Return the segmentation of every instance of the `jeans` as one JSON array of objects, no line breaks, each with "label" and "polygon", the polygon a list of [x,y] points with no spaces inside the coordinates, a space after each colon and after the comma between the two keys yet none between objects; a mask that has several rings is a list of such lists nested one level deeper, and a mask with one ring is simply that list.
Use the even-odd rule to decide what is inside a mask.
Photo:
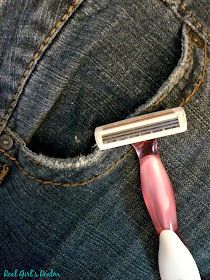
[{"label": "jeans", "polygon": [[7,0],[1,3],[1,41],[0,154],[0,279],[8,279],[9,272],[26,279],[48,278],[74,280],[106,279],[133,280],[137,279],[156,280],[160,278],[157,265],[158,238],[144,204],[140,189],[138,158],[130,145],[101,152],[96,146],[93,132],[97,126],[146,113],[184,105],[188,121],[188,132],[159,139],[159,151],[173,184],[176,199],[180,236],[190,250],[198,266],[203,279],[210,279],[210,214],[209,210],[210,162],[210,91],[208,51],[208,1],[187,0],[184,4],[179,1],[140,0],[107,1],[80,0],[68,1]]}]

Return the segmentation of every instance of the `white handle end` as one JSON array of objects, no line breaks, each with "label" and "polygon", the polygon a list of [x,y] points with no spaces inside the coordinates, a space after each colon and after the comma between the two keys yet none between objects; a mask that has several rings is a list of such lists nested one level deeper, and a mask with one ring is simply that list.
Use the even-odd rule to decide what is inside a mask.
[{"label": "white handle end", "polygon": [[165,230],[161,232],[159,239],[160,243],[159,244],[159,268],[161,280],[201,280],[201,278],[196,264],[190,252],[177,235],[176,233],[170,230]]}]

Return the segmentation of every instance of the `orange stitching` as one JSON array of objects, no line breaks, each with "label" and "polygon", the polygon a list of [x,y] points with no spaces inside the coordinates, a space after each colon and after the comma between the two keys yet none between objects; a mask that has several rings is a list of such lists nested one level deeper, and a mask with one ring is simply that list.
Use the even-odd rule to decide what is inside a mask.
[{"label": "orange stitching", "polygon": [[41,183],[45,185],[50,185],[59,186],[70,187],[83,186],[87,184],[91,183],[100,178],[104,176],[114,169],[117,165],[121,163],[127,156],[132,155],[132,148],[130,148],[127,152],[111,165],[106,168],[103,172],[89,179],[79,182],[60,182],[50,181],[39,179],[34,176],[33,176],[26,171],[24,169],[20,164],[16,158],[4,150],[2,149],[0,149],[0,153],[1,153],[10,160],[14,163],[16,164],[16,165],[23,174],[32,180],[38,183]]},{"label": "orange stitching", "polygon": [[206,75],[206,71],[208,60],[207,41],[206,43],[205,41],[204,50],[204,61],[201,72],[195,84],[194,85],[193,89],[183,100],[180,104],[179,106],[183,106],[187,104],[197,92],[198,91],[205,80]]},{"label": "orange stitching", "polygon": [[23,90],[26,83],[28,79],[30,74],[33,70],[33,68],[39,60],[48,46],[48,42],[50,45],[50,41],[52,41],[61,28],[64,25],[71,15],[76,7],[80,4],[80,0],[73,0],[73,1],[69,6],[65,14],[55,23],[53,27],[49,33],[45,38],[34,54],[31,60],[24,71],[20,80],[18,83],[17,87],[16,92],[14,95],[4,116],[0,122],[2,126],[3,126],[8,119],[9,119],[10,115],[15,107],[16,101],[17,101],[19,96]]},{"label": "orange stitching", "polygon": [[[206,71],[208,60],[208,44],[205,40],[204,49],[204,62],[202,66],[201,72],[196,82],[193,87],[192,91],[183,99],[179,106],[185,106],[192,98],[200,88],[204,81],[205,81]],[[159,106],[160,102],[168,96],[168,94],[160,97],[150,108],[150,110],[154,110],[155,109]],[[193,45],[191,43],[191,46],[190,47]],[[191,42],[191,40],[189,41]],[[176,85],[177,87],[177,84]]]},{"label": "orange stitching", "polygon": [[200,27],[201,29],[202,27],[208,37],[210,36],[210,34],[208,30],[204,25],[202,22],[201,22],[194,16],[192,11],[188,10],[188,6],[184,3],[183,2],[180,6],[179,5],[180,9],[190,16],[195,23],[196,23],[198,28]]},{"label": "orange stitching", "polygon": [[[16,98],[19,93],[19,91],[24,83],[25,79],[28,75],[31,69],[34,65],[40,58],[43,53],[42,52],[48,43],[52,38],[55,32],[66,22],[74,8],[76,7],[80,0],[74,0],[69,7],[66,12],[55,24],[49,34],[45,38],[33,56],[33,57],[27,66],[18,84],[16,94],[14,95],[9,107],[5,115],[1,121],[3,124],[7,117],[13,109],[14,103],[16,102]],[[132,148],[130,148],[127,153],[120,158],[107,168],[105,169],[103,173],[97,175],[87,180],[75,183],[71,182],[62,182],[48,181],[39,179],[25,171],[16,158],[11,155],[7,152],[1,149],[0,148],[0,152],[9,159],[16,164],[16,165],[24,175],[36,182],[46,185],[63,186],[68,187],[83,186],[96,180],[105,175],[109,172],[129,155],[131,155]],[[199,77],[194,87],[192,92],[183,100],[180,106],[186,105],[191,99],[201,86],[205,79],[207,60],[208,62],[207,49],[207,42],[205,42],[204,64],[202,68],[202,73]],[[192,12],[189,12],[186,8],[188,7],[184,4],[180,5],[181,9],[188,13],[193,20],[198,24],[203,27],[203,29],[210,38],[210,34],[208,31],[200,21],[193,16]],[[159,99],[149,109],[154,109],[154,106],[158,106],[164,97]],[[37,164],[39,162],[33,161]]]},{"label": "orange stitching", "polygon": [[0,183],[2,183],[5,179],[7,175],[8,174],[10,169],[8,165],[6,164],[4,164],[0,172]]},{"label": "orange stitching", "polygon": [[[132,154],[131,151],[132,149],[130,148],[127,153],[122,156],[121,158],[114,162],[114,164],[105,169],[103,173],[97,175],[87,180],[76,183],[71,182],[67,182],[63,183],[63,182],[48,181],[36,178],[36,177],[31,175],[27,172],[24,169],[20,164],[17,159],[5,151],[1,149],[0,150],[1,153],[15,163],[18,168],[20,169],[23,174],[24,175],[36,182],[46,185],[63,186],[68,187],[83,186],[96,180],[105,175],[109,172],[114,169],[115,166],[125,159],[128,155]],[[207,47],[207,42],[205,42],[204,49],[204,63],[202,67],[201,73],[198,78],[196,83],[195,84],[191,93],[183,100],[179,106],[183,106],[187,104],[192,98],[199,89],[203,83],[205,79],[207,62],[208,62]],[[158,106],[163,99],[162,96],[158,101],[149,108],[150,110],[154,108],[154,106]],[[40,163],[30,158],[28,159],[37,164],[37,163],[39,164]]]},{"label": "orange stitching", "polygon": [[[186,71],[185,69],[185,72],[184,72],[182,77],[180,79],[173,87],[169,93],[166,92],[166,93],[161,96],[160,97],[160,98],[156,100],[154,104],[150,107],[150,110],[152,110],[156,109],[159,105],[161,101],[162,101],[170,94],[174,87],[179,85],[179,84],[182,80],[184,76]],[[192,41],[190,39],[189,42],[189,50],[188,55],[189,57],[192,56]],[[189,33],[191,29],[189,29],[188,32]],[[190,58],[192,61],[192,57]],[[188,61],[188,58],[187,59]]]},{"label": "orange stitching", "polygon": [[[179,8],[181,10],[186,14],[188,14],[192,20],[196,23],[198,28],[201,27],[202,27],[204,32],[206,33],[207,37],[210,37],[210,32],[208,30],[201,21],[200,21],[194,16],[192,11],[189,10],[188,6],[184,3],[183,3],[179,0],[178,0]],[[178,10],[173,13],[180,19],[181,18],[182,20],[182,15],[180,14]],[[164,0],[160,0],[161,2],[166,3],[167,6],[168,2],[169,1]],[[176,12],[179,14],[177,16]]]}]

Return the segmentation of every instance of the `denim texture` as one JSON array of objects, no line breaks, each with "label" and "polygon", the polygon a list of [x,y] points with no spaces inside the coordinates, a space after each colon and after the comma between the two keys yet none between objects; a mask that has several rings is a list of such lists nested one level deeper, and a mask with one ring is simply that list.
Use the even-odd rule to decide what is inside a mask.
[{"label": "denim texture", "polygon": [[140,192],[138,159],[130,145],[106,151],[99,151],[95,144],[93,133],[97,126],[145,113],[181,105],[185,107],[188,121],[188,132],[159,139],[159,152],[173,183],[176,199],[180,235],[196,260],[203,279],[210,279],[210,215],[209,211],[210,161],[210,91],[208,51],[209,31],[208,1],[183,1],[107,1],[78,0],[72,1],[29,1],[7,0],[1,3],[1,32],[0,131],[11,136],[14,141],[13,147],[7,151],[0,149],[0,168],[6,163],[10,169],[0,188],[0,279],[3,279],[3,269],[48,270],[52,269],[62,276],[53,279],[77,280],[82,279],[156,280],[160,278],[157,264],[158,238],[147,212]]}]

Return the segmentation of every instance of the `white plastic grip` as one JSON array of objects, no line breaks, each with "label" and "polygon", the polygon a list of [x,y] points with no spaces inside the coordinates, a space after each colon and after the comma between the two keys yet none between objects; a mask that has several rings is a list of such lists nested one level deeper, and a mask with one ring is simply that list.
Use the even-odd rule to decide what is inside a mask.
[{"label": "white plastic grip", "polygon": [[201,278],[196,264],[190,252],[177,235],[176,233],[170,230],[165,230],[160,233],[159,239],[159,256],[158,254],[159,261],[159,268],[161,280],[201,280]]}]

